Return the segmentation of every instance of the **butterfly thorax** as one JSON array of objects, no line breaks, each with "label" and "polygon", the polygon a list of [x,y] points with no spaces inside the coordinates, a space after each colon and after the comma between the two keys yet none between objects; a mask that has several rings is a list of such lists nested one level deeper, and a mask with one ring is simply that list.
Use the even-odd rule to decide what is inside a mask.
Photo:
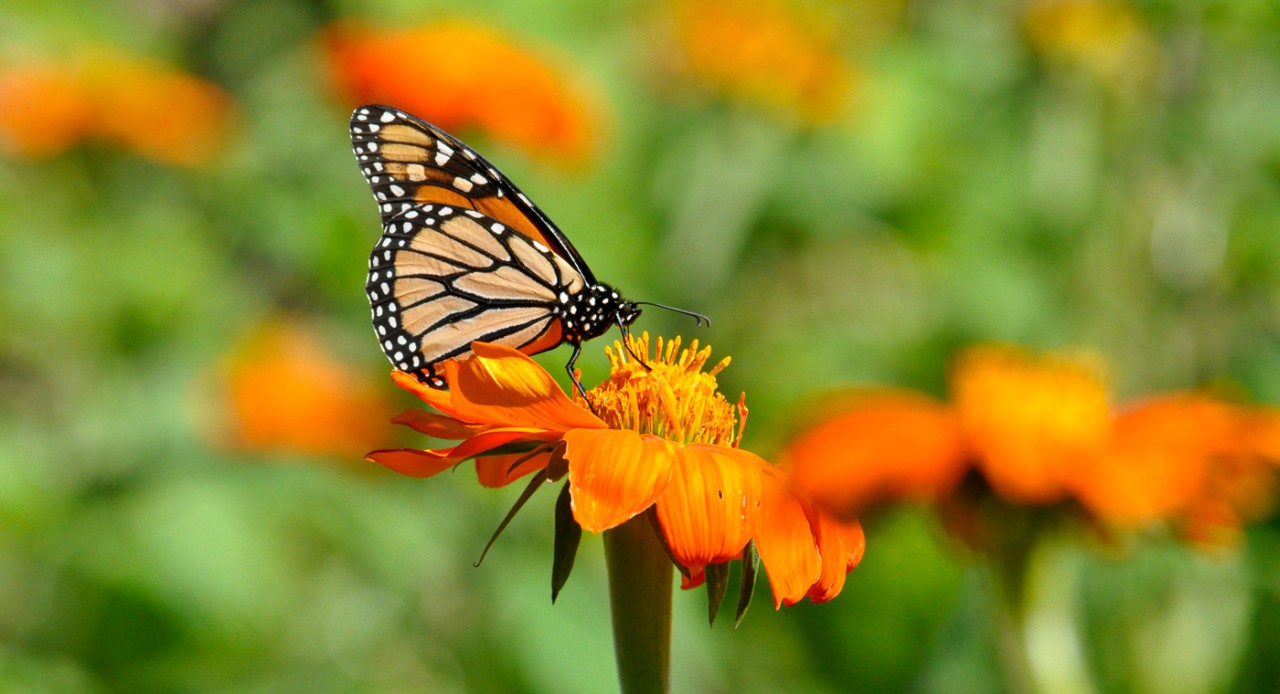
[{"label": "butterfly thorax", "polygon": [[640,314],[640,309],[633,303],[621,297],[616,290],[606,284],[596,284],[575,294],[561,292],[553,314],[561,320],[564,340],[575,343],[599,337],[615,324],[629,326]]}]

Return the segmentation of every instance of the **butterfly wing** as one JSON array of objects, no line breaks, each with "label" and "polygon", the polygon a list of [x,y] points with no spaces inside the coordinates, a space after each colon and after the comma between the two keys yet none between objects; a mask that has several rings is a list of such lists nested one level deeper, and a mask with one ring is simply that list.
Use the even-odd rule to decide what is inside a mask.
[{"label": "butterfly wing", "polygon": [[448,133],[418,118],[397,109],[376,105],[366,105],[354,110],[350,123],[352,144],[361,169],[377,200],[384,224],[416,206],[429,204],[476,211],[546,247],[569,263],[590,286],[596,284],[594,276],[568,238],[508,179],[483,157]]},{"label": "butterfly wing", "polygon": [[460,210],[447,205],[416,205],[384,223],[382,236],[372,253],[366,290],[372,307],[374,326],[384,352],[398,369],[418,374],[431,384],[442,387],[438,366],[449,359],[469,356],[471,343],[477,340],[507,345],[531,355],[555,347],[564,340],[561,311],[567,300],[584,289],[586,281],[564,258],[491,217],[471,209]]}]

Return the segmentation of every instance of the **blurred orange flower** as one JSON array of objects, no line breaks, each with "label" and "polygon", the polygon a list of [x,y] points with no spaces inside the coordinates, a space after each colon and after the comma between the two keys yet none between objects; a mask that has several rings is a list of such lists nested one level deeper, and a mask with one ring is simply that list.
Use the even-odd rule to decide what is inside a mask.
[{"label": "blurred orange flower", "polygon": [[225,422],[215,436],[220,445],[236,450],[342,457],[362,455],[371,440],[381,439],[390,405],[362,382],[358,375],[323,349],[321,338],[296,324],[280,323],[265,327],[231,355],[222,371],[220,388],[225,405]]},{"label": "blurred orange flower", "polygon": [[948,408],[925,396],[905,391],[868,390],[849,393],[823,403],[823,409],[836,413],[794,437],[784,452],[780,464],[792,469],[797,490],[822,507],[848,512],[875,504],[908,501],[935,501],[951,492],[969,466],[956,415]]},{"label": "blurred orange flower", "polygon": [[351,107],[366,103],[384,103],[414,113],[450,132],[479,128],[491,136],[531,152],[573,162],[586,157],[595,146],[598,125],[594,107],[565,75],[545,60],[491,29],[464,22],[443,23],[407,29],[382,30],[352,21],[340,21],[327,28],[322,36],[331,80],[342,102]]},{"label": "blurred orange flower", "polygon": [[453,447],[434,450],[398,449],[371,452],[368,458],[402,474],[426,478],[473,458],[482,485],[500,487],[533,472],[551,482],[567,475],[573,517],[583,529],[603,533],[652,508],[666,548],[686,576],[685,588],[700,584],[706,566],[740,558],[748,542],[755,541],[770,578],[776,606],[794,603],[808,595],[819,601],[838,595],[844,574],[859,561],[864,546],[860,526],[823,519],[807,501],[793,494],[780,471],[738,445],[742,427],[733,408],[716,389],[716,376],[728,359],[704,371],[711,349],[680,349],[680,340],[657,341],[651,353],[647,334],[629,344],[632,353],[644,355],[646,364],[635,362],[620,342],[607,350],[613,367],[609,379],[586,394],[592,410],[568,398],[544,368],[522,353],[496,345],[473,343],[474,358],[444,366],[449,391],[434,390],[397,371],[393,379],[442,414],[410,410],[393,419],[432,437],[462,441]]},{"label": "blurred orange flower", "polygon": [[831,514],[851,514],[878,502],[937,501],[951,493],[970,466],[980,472],[995,494],[1016,505],[1039,506],[1070,499],[1094,517],[1125,528],[1164,520],[1181,526],[1189,538],[1208,543],[1222,543],[1238,535],[1242,523],[1262,517],[1271,508],[1275,484],[1275,464],[1280,461],[1280,410],[1245,407],[1195,393],[1176,393],[1152,397],[1112,412],[1096,358],[1032,354],[1009,346],[979,346],[959,355],[951,374],[952,404],[942,405],[919,395],[896,391],[860,391],[831,405],[828,415],[790,441],[781,458],[792,469],[797,489]]},{"label": "blurred orange flower", "polygon": [[859,75],[837,48],[837,27],[830,17],[800,11],[777,0],[669,0],[670,46],[663,58],[673,70],[713,92],[760,107],[788,113],[811,125],[824,125],[842,116]]},{"label": "blurred orange flower", "polygon": [[973,450],[976,464],[998,494],[1016,503],[1039,504],[1055,501],[1066,495],[1074,469],[1080,459],[1098,448],[1110,435],[1111,419],[1106,390],[1091,359],[1062,356],[1039,357],[1017,349],[998,346],[983,346],[964,351],[955,362],[950,381],[953,403],[965,437]]},{"label": "blurred orange flower", "polygon": [[1084,67],[1105,82],[1121,87],[1152,75],[1159,65],[1161,59],[1158,47],[1147,31],[1136,11],[1119,0],[1037,0],[1030,3],[1025,16],[1025,27],[1029,42],[1036,51],[1049,58]]},{"label": "blurred orange flower", "polygon": [[214,84],[142,58],[112,51],[93,51],[70,61],[16,64],[0,69],[0,139],[6,148],[22,156],[52,156],[86,140],[98,140],[120,145],[157,162],[185,166],[197,166],[208,162],[223,144],[234,114],[231,98]]}]

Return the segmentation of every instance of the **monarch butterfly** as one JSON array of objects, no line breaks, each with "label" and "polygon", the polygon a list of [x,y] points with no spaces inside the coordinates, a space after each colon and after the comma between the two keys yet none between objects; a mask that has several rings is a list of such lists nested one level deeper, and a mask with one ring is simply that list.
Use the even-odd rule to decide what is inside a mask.
[{"label": "monarch butterfly", "polygon": [[436,388],[447,387],[439,372],[446,361],[470,357],[472,341],[495,342],[532,355],[568,342],[574,349],[565,367],[579,392],[586,394],[573,369],[584,341],[600,336],[616,323],[624,334],[641,313],[641,303],[670,309],[709,323],[705,316],[657,304],[627,301],[612,287],[598,281],[571,242],[534,203],[482,156],[446,132],[410,114],[387,106],[367,105],[354,109],[349,131],[357,160],[379,206],[383,233],[371,253],[366,287],[374,325],[382,350],[395,367]]}]

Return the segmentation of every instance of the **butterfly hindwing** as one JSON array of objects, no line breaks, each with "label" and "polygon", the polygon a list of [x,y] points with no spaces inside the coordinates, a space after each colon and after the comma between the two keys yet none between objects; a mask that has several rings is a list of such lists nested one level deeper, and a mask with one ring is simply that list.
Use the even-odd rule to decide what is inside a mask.
[{"label": "butterfly hindwing", "polygon": [[438,364],[469,352],[473,340],[503,344],[530,354],[554,347],[564,339],[562,312],[571,296],[579,295],[587,285],[581,275],[564,259],[534,239],[522,235],[493,218],[470,209],[459,209],[448,205],[418,204],[384,221],[383,234],[371,254],[366,289],[370,301],[374,326],[384,353],[400,370],[416,373],[439,386]]}]

